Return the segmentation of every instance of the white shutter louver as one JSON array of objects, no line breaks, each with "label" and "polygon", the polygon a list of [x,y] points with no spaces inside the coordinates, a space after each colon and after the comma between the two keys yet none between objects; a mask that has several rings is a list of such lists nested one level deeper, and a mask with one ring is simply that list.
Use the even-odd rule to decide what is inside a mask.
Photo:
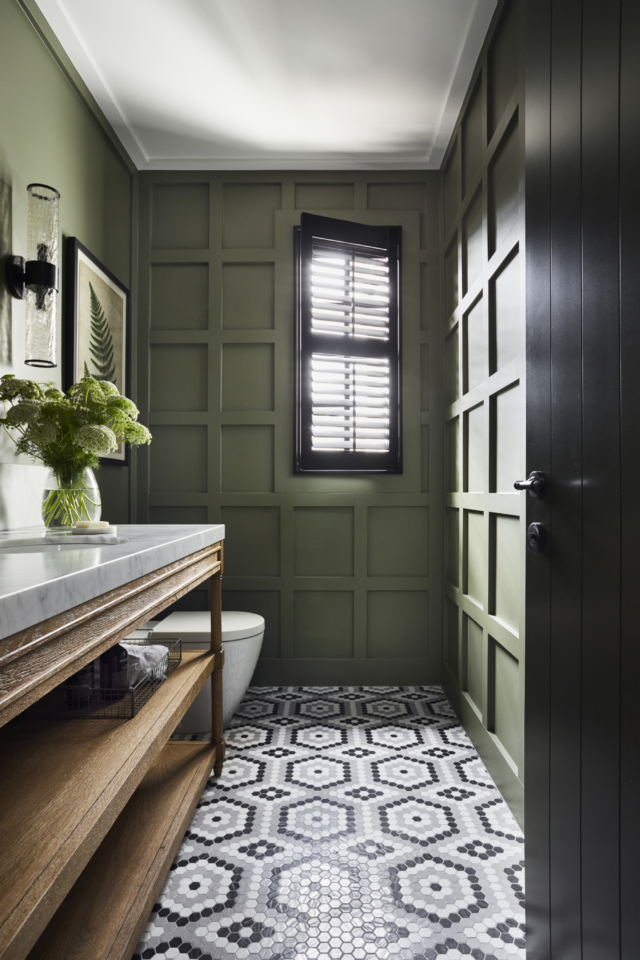
[{"label": "white shutter louver", "polygon": [[359,255],[352,251],[339,252],[314,244],[312,264],[312,294],[311,327],[313,332],[342,336],[348,335],[389,339],[389,272],[388,257]]},{"label": "white shutter louver", "polygon": [[389,364],[387,359],[372,359],[312,354],[312,450],[353,450],[367,452],[387,452],[389,448]]},{"label": "white shutter louver", "polygon": [[399,305],[400,227],[371,226],[303,213],[296,235],[296,285],[295,447],[294,472],[299,473],[402,473],[400,389],[400,326]]}]

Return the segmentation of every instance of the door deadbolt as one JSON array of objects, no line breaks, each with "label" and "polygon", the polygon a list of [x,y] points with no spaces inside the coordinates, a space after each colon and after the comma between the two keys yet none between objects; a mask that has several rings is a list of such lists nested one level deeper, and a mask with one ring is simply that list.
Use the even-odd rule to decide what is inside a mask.
[{"label": "door deadbolt", "polygon": [[546,530],[542,523],[531,523],[528,529],[528,543],[531,548],[536,551],[541,551],[544,547],[546,543]]},{"label": "door deadbolt", "polygon": [[532,497],[537,498],[541,498],[545,495],[546,489],[546,483],[544,474],[539,471],[532,471],[527,481],[517,481],[513,484],[516,490],[527,490]]}]

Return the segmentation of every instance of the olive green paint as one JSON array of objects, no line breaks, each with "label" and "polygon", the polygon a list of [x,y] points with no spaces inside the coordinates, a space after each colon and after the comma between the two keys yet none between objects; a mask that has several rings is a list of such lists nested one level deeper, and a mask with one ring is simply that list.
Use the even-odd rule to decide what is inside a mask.
[{"label": "olive green paint", "polygon": [[[260,683],[428,683],[440,680],[441,498],[441,364],[439,283],[440,177],[438,173],[355,172],[141,173],[139,398],[155,436],[150,452],[142,452],[138,501],[138,519],[181,516],[181,509],[227,526],[223,605],[262,613],[267,620],[267,639],[255,679]],[[303,210],[375,224],[399,224],[403,230],[403,363],[404,471],[401,476],[301,476],[293,474],[293,228]],[[207,604],[202,590],[182,601],[193,608]]]},{"label": "olive green paint", "polygon": [[524,475],[524,378],[525,368],[523,290],[524,233],[522,83],[518,58],[518,4],[504,4],[497,15],[481,55],[443,167],[445,224],[442,238],[444,298],[443,339],[444,361],[444,413],[445,545],[443,685],[488,768],[522,824],[523,820],[524,638],[525,493],[515,493],[512,483]]},{"label": "olive green paint", "polygon": [[[136,174],[84,85],[69,62],[34,4],[12,0],[0,0],[0,133],[0,182],[5,214],[12,222],[4,237],[0,256],[26,253],[26,185],[31,182],[44,182],[60,190],[61,265],[64,265],[64,238],[76,235],[126,286],[133,287],[132,236],[135,209]],[[12,372],[20,376],[61,383],[62,371],[63,311],[67,294],[62,270],[59,296],[58,367],[50,372],[24,366],[24,303],[14,300],[9,303],[0,373]],[[103,515],[115,522],[129,521],[129,466],[104,467],[98,475],[103,501]],[[6,484],[8,471],[29,471],[27,477],[36,477],[35,467],[13,464],[11,447],[2,447],[2,476]]]}]

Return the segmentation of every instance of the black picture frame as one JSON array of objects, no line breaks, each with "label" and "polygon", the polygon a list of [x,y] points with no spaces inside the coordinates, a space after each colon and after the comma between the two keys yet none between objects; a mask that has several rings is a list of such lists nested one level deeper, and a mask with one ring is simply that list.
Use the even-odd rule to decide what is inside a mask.
[{"label": "black picture frame", "polygon": [[[63,383],[65,390],[87,373],[99,379],[113,379],[121,394],[129,397],[131,380],[131,322],[130,291],[75,237],[67,237],[65,245],[65,323]],[[127,465],[129,461],[129,449],[123,442],[114,453],[100,457],[101,464]],[[95,354],[90,353],[90,348],[97,350],[107,342],[112,349],[111,353],[105,353],[102,359],[107,361],[112,355],[112,363],[105,362],[99,370]],[[104,322],[92,324],[91,307],[92,297],[96,298]],[[110,374],[114,370],[113,378],[104,374]]]}]

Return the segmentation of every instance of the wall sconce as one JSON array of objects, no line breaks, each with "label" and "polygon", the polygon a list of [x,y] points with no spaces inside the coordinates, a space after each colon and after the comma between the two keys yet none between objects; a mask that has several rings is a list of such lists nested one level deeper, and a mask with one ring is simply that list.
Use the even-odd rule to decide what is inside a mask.
[{"label": "wall sconce", "polygon": [[6,266],[6,279],[10,294],[19,299],[26,299],[26,337],[25,364],[37,367],[56,367],[57,296],[59,272],[58,268],[59,246],[59,192],[50,186],[34,183],[27,186],[28,201],[27,220],[27,260],[19,256],[9,256]]}]

